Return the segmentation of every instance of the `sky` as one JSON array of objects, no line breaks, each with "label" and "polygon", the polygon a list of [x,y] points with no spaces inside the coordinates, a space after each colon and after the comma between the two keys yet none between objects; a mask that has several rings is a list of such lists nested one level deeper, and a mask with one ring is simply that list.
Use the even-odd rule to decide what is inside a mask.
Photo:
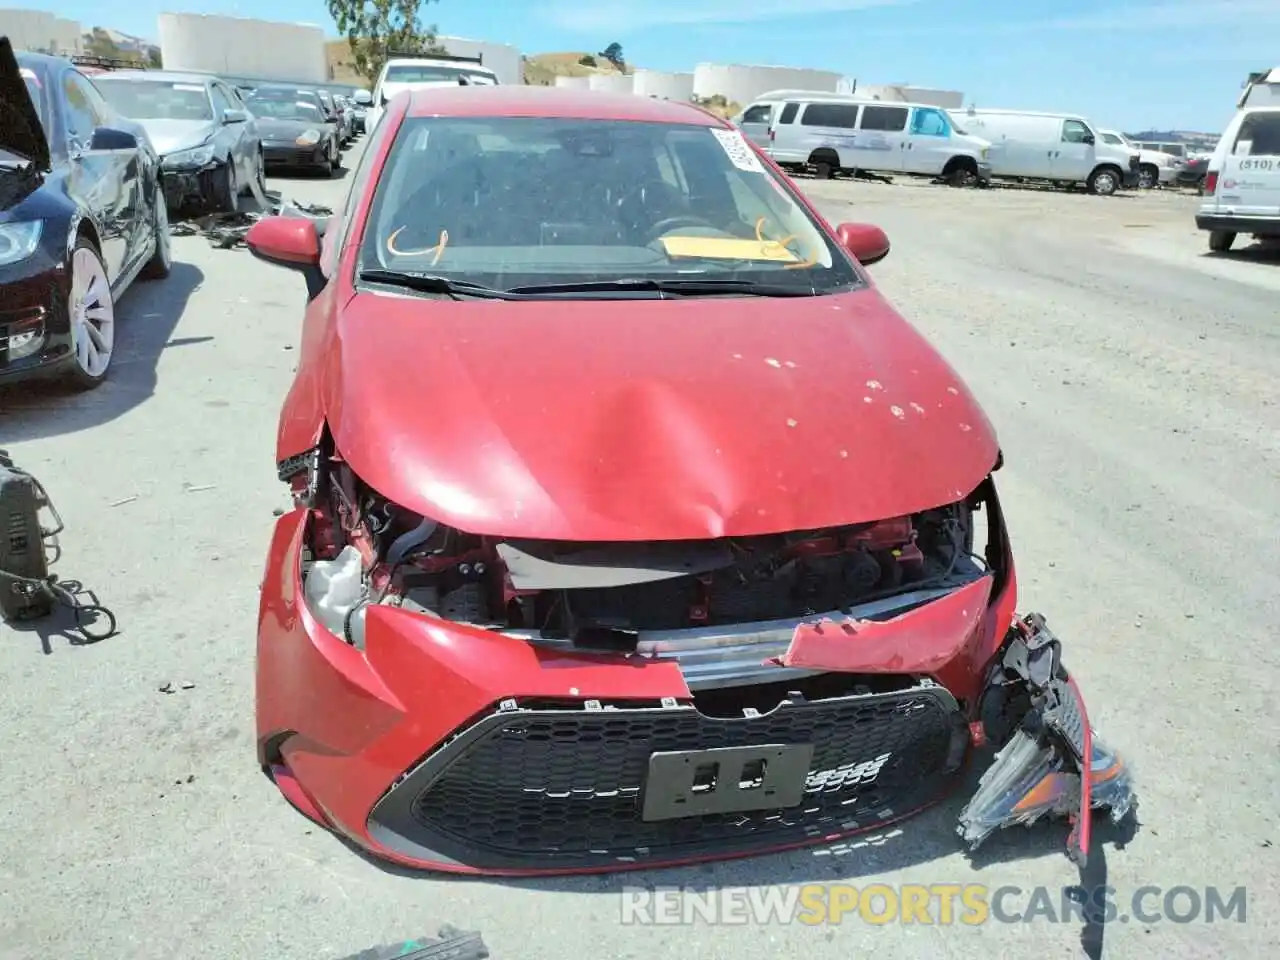
[{"label": "sky", "polygon": [[[1104,127],[1172,129],[1219,132],[1230,118],[1248,72],[1280,65],[1280,0],[1080,0],[1052,5],[1044,0],[539,0],[440,0],[423,5],[423,20],[446,34],[514,45],[527,54],[570,50],[597,51],[617,40],[630,64],[659,70],[690,71],[699,62],[770,64],[833,70],[867,83],[900,83],[965,91],[966,101],[989,107],[1080,112]],[[171,11],[252,16],[265,8],[239,0],[132,0],[128,5],[89,0],[5,0],[5,6],[52,10],[62,16],[155,40],[158,13]],[[318,23],[334,31],[324,0],[274,0],[270,19]]]}]

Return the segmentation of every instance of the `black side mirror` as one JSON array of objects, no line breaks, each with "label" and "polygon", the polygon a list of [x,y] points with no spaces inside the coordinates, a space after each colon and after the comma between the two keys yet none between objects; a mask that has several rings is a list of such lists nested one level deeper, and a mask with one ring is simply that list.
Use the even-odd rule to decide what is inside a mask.
[{"label": "black side mirror", "polygon": [[110,127],[99,127],[94,130],[88,149],[96,151],[133,150],[138,149],[139,143],[137,137],[132,133],[128,131]]},{"label": "black side mirror", "polygon": [[1097,142],[1094,136],[1090,134],[1085,134],[1081,142],[1089,145],[1093,145]]}]

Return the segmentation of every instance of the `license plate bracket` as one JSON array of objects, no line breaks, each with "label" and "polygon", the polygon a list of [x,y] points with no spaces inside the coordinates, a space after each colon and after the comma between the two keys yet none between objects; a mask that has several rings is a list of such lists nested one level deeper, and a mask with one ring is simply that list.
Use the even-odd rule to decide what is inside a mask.
[{"label": "license plate bracket", "polygon": [[709,814],[779,809],[797,806],[803,801],[806,781],[814,753],[814,744],[770,744],[687,751],[658,752],[651,754],[643,796],[642,819],[647,822],[675,819]]}]

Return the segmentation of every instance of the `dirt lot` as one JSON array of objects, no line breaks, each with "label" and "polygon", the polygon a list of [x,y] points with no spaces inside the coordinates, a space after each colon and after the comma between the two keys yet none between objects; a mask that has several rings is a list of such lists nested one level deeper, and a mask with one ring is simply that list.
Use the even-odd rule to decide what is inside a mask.
[{"label": "dirt lot", "polygon": [[[370,864],[293,812],[254,766],[253,649],[258,586],[273,510],[286,502],[272,465],[275,418],[295,362],[302,289],[300,278],[192,237],[176,239],[173,278],[134,290],[122,301],[116,376],[94,395],[72,398],[30,391],[0,393],[0,441],[47,484],[68,523],[59,573],[89,582],[119,613],[124,633],[99,645],[79,648],[57,633],[1,629],[0,957],[321,959],[436,930],[442,922],[482,930],[496,958],[760,958],[1068,957],[1106,944],[1108,955],[1203,959],[1267,955],[1280,939],[1276,823],[1280,717],[1273,688],[1280,560],[1280,254],[1255,251],[1213,258],[1193,224],[1194,197],[1163,194],[1106,198],[1038,192],[803,181],[830,220],[876,221],[890,233],[894,253],[872,270],[884,294],[933,339],[977,392],[1000,433],[1007,463],[999,478],[1018,559],[1024,608],[1043,610],[1062,636],[1099,728],[1131,757],[1139,778],[1141,831],[1127,844],[1107,832],[1083,882],[1115,886],[1124,919],[1084,928],[1076,921],[875,928],[854,918],[838,926],[623,927],[617,893],[630,884],[748,885],[831,881],[1047,887],[1055,905],[1080,877],[1060,853],[1066,830],[1057,824],[997,837],[974,863],[960,854],[951,802],[898,828],[836,848],[632,877],[496,882],[402,876]],[[1140,923],[1123,908],[1140,886],[1249,887],[1247,923]],[[337,205],[346,182],[296,180],[283,185],[296,199]]]}]

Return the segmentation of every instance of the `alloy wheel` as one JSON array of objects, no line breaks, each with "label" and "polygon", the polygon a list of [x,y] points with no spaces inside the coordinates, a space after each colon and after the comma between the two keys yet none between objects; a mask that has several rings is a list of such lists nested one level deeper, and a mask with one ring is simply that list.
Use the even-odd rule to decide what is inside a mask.
[{"label": "alloy wheel", "polygon": [[106,373],[112,359],[115,327],[114,308],[109,282],[101,260],[89,246],[78,246],[72,255],[71,290],[69,307],[74,350],[78,367],[87,378],[98,379]]}]

